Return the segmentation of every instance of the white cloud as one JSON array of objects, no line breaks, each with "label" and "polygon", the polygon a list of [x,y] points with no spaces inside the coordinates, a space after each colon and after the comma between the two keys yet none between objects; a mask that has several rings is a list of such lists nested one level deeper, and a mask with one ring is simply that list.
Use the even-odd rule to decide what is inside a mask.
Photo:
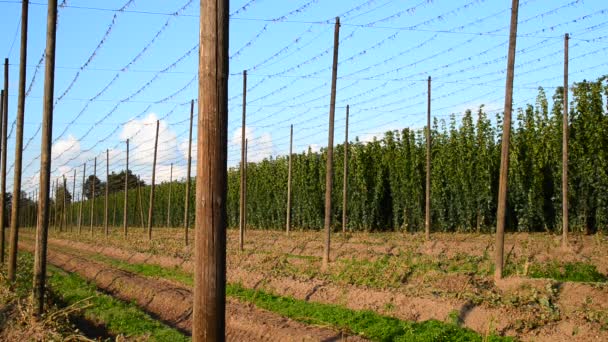
[{"label": "white cloud", "polygon": [[[274,146],[271,134],[266,132],[259,134],[251,127],[245,126],[245,136],[248,141],[248,145],[247,162],[258,162],[273,155],[274,151]],[[239,159],[240,160],[241,141],[242,133],[242,128],[238,127],[233,133],[230,143],[231,147],[236,151],[238,151]]]},{"label": "white cloud", "polygon": [[[124,127],[120,134],[120,140],[130,139],[130,168],[143,179],[146,183],[150,183],[153,163],[157,116],[156,114],[152,113],[140,120],[136,119],[129,121]],[[178,140],[176,134],[168,125],[167,121],[161,120],[159,123],[159,130],[156,169],[156,182],[168,181],[170,174],[170,164],[180,162],[185,159],[182,152],[181,145]],[[174,166],[174,179],[182,176],[182,167]]]}]

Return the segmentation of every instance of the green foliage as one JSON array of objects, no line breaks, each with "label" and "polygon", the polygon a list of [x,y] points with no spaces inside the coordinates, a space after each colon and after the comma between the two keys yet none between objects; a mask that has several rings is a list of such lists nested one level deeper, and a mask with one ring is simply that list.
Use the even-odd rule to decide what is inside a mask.
[{"label": "green foliage", "polygon": [[530,267],[529,276],[535,278],[551,278],[560,281],[587,282],[604,282],[608,281],[608,277],[597,270],[595,265],[579,262],[561,264],[556,261],[540,264],[534,264]]},{"label": "green foliage", "polygon": [[[152,341],[189,341],[190,338],[150,317],[134,304],[121,301],[97,291],[96,287],[74,273],[68,273],[49,264],[47,281],[50,291],[50,298],[59,299],[64,305],[70,305],[81,302],[91,304],[83,307],[81,313],[86,319],[104,325],[110,334],[131,337],[138,340],[143,338]],[[32,278],[33,254],[26,252],[20,252],[18,260],[20,272],[17,272],[17,280],[15,289],[19,296],[24,297],[32,291]]]},{"label": "green foliage", "polygon": [[[497,183],[500,159],[502,115],[490,118],[482,105],[475,112],[467,111],[459,121],[454,114],[447,121],[436,117],[431,128],[432,147],[431,158],[432,230],[437,231],[492,232],[496,221]],[[401,230],[419,231],[424,229],[425,160],[426,154],[424,129],[414,130],[407,128],[400,131],[389,131],[381,138],[366,142],[356,140],[349,145],[348,228],[352,230],[379,231]],[[551,109],[545,91],[540,87],[536,103],[518,110],[511,135],[507,227],[510,231],[550,231],[558,233],[561,229],[561,170],[563,89],[557,87]],[[608,113],[604,102],[608,93],[606,76],[597,80],[575,83],[571,89],[569,175],[570,225],[572,230],[592,233],[599,230],[608,233],[608,147]],[[288,157],[283,156],[247,164],[247,222],[249,227],[283,229],[285,225]],[[323,225],[326,150],[314,151],[293,154],[292,226],[302,229],[320,229]],[[332,217],[333,225],[338,227],[342,213],[343,144],[335,147]],[[230,226],[239,226],[240,167],[228,169],[227,219]],[[135,189],[129,190],[129,224],[143,226],[147,217],[149,187],[141,187],[141,206]],[[185,182],[174,181],[171,188],[171,211],[170,226],[183,227]],[[166,225],[169,183],[157,185],[153,213],[153,224]],[[122,225],[123,195],[120,191],[110,195],[110,209],[116,204],[118,213],[117,225]],[[98,226],[103,222],[103,201],[97,200],[95,221]],[[194,223],[194,206],[190,205],[189,221]],[[87,223],[89,206],[84,206],[84,216]],[[193,205],[194,187],[189,201]],[[144,221],[139,212],[144,211]]]}]

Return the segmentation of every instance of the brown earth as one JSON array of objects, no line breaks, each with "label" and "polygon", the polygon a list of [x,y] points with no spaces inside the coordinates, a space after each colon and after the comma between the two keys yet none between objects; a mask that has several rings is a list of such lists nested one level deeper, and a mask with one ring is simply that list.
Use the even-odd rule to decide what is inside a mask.
[{"label": "brown earth", "polygon": [[[162,321],[187,333],[191,333],[192,292],[190,288],[160,279],[152,279],[112,268],[105,265],[68,252],[59,252],[51,247],[48,252],[48,262],[68,272],[73,272],[96,284],[98,288],[122,300],[129,301],[134,301],[143,309]],[[227,339],[237,341],[335,341],[339,340],[358,341],[364,341],[358,336],[348,336],[332,330],[303,324],[254,307],[230,299],[227,303]],[[20,248],[32,252],[34,246],[29,242],[20,242]]]},{"label": "brown earth", "polygon": [[[517,337],[523,340],[548,341],[568,341],[608,340],[608,332],[587,315],[586,310],[606,311],[608,304],[608,292],[606,287],[573,283],[556,283],[550,280],[509,277],[495,285],[491,281],[475,276],[463,274],[441,275],[434,280],[432,272],[426,276],[436,283],[431,292],[418,290],[420,283],[405,284],[397,289],[375,289],[357,286],[335,285],[330,281],[314,278],[297,278],[272,274],[273,267],[257,270],[243,266],[259,263],[261,257],[269,259],[277,266],[276,254],[257,254],[252,257],[250,252],[239,259],[229,258],[228,281],[239,282],[249,288],[258,288],[278,294],[316,302],[338,304],[354,309],[369,309],[405,320],[420,321],[431,319],[444,320],[453,312],[457,313],[463,325],[484,334],[492,331]],[[96,253],[133,263],[146,263],[169,267],[181,267],[188,272],[192,272],[192,263],[179,258],[128,251],[116,247],[94,246],[86,243],[56,239],[50,239],[51,248],[74,248],[86,253]],[[302,244],[290,247],[288,253],[299,252],[310,247],[311,241],[306,241]],[[483,301],[477,304],[469,298],[459,294],[473,293],[482,297]],[[431,253],[442,248],[440,242],[426,244]],[[317,261],[304,260],[313,263]]]}]

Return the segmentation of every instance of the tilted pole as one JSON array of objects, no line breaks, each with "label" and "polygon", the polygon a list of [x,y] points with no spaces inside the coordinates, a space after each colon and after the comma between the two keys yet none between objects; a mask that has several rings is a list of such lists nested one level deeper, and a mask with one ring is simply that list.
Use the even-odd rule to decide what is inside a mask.
[{"label": "tilted pole", "polygon": [[82,187],[81,194],[81,200],[79,205],[78,224],[78,233],[81,234],[82,230],[82,222],[83,206],[85,197],[84,192],[85,188],[86,168],[86,161],[83,165]]},{"label": "tilted pole", "polygon": [[77,173],[76,175],[77,170],[75,169],[74,168],[73,188],[71,199],[70,208],[70,232],[74,231],[73,230],[74,218],[74,205],[73,205],[76,199],[76,195],[75,191],[76,187],[76,179]]},{"label": "tilted pole", "polygon": [[171,163],[170,168],[170,172],[169,191],[168,197],[167,214],[167,227],[170,227],[171,219],[171,202],[172,184],[173,164],[174,163]]},{"label": "tilted pole", "polygon": [[123,232],[125,237],[127,236],[128,224],[128,187],[129,165],[129,139],[127,139],[126,142],[126,169],[125,173],[124,196],[123,219]]},{"label": "tilted pole", "polygon": [[56,33],[57,9],[57,0],[48,0],[47,30],[46,39],[45,62],[45,74],[43,104],[43,116],[42,121],[41,140],[40,193],[38,219],[38,225],[36,233],[36,237],[33,279],[34,309],[33,314],[35,318],[40,318],[44,309],[44,298],[46,274],[47,239],[48,235],[49,217],[49,197],[51,162],[52,130],[53,106]]},{"label": "tilted pole", "polygon": [[10,227],[10,231],[8,277],[11,284],[15,282],[17,266],[18,240],[20,208],[21,202],[21,187],[22,165],[23,137],[24,122],[25,100],[26,66],[27,58],[27,39],[28,17],[28,7],[29,1],[22,1],[21,32],[20,59],[19,69],[18,100],[15,145],[14,173],[13,192]]},{"label": "tilted pole", "polygon": [[9,85],[8,87],[9,69],[9,59],[6,57],[4,68],[4,108],[1,119],[2,122],[1,127],[1,132],[0,139],[1,137],[0,168],[0,180],[1,184],[0,189],[0,232],[1,230],[0,239],[0,262],[4,263],[5,259],[5,247],[6,243],[5,238],[6,216],[6,169],[7,143],[7,128]]},{"label": "tilted pole", "polygon": [[106,237],[107,237],[109,233],[108,222],[108,218],[109,196],[109,151],[110,150],[106,149],[106,179],[105,194],[104,221],[104,233]]},{"label": "tilted pole", "polygon": [[327,269],[330,260],[330,244],[331,222],[331,209],[332,205],[331,200],[331,195],[333,183],[333,154],[334,132],[335,103],[336,95],[336,87],[338,60],[339,35],[340,21],[339,17],[336,17],[334,37],[333,63],[332,68],[332,78],[329,117],[329,127],[327,153],[326,170],[325,208],[324,228],[325,232],[325,239],[322,263],[322,268]]},{"label": "tilted pole", "polygon": [[562,246],[567,248],[568,242],[569,219],[568,206],[568,132],[569,128],[568,109],[568,64],[569,60],[568,55],[568,49],[569,35],[566,33],[564,37],[564,73],[563,96],[563,121],[562,144]]},{"label": "tilted pole", "polygon": [[157,120],[156,129],[156,134],[154,148],[153,166],[152,171],[152,175],[150,191],[149,205],[148,216],[148,239],[151,240],[152,238],[152,222],[154,197],[155,183],[155,174],[157,155],[158,138],[159,132],[159,120]]},{"label": "tilted pole", "polygon": [[501,159],[499,181],[497,216],[496,240],[495,279],[497,280],[501,279],[503,275],[504,257],[504,232],[506,216],[507,193],[508,179],[509,153],[509,147],[511,124],[513,84],[514,80],[514,69],[516,46],[517,25],[519,0],[512,0],[509,46],[507,70],[505,104],[504,108],[503,131],[501,151]]},{"label": "tilted pole", "polygon": [[286,225],[286,232],[289,236],[291,225],[291,198],[292,188],[291,190],[292,182],[292,156],[293,134],[293,124],[290,127],[290,146],[289,150],[288,169],[287,197]]},{"label": "tilted pole", "polygon": [[428,78],[427,105],[427,118],[426,141],[426,171],[425,216],[425,236],[426,240],[430,240],[431,212],[431,174],[430,176],[431,170],[431,75]]},{"label": "tilted pole", "polygon": [[185,199],[184,222],[184,229],[185,245],[188,245],[189,241],[188,237],[189,221],[190,197],[191,170],[191,161],[192,139],[193,116],[194,108],[194,100],[192,100],[191,103],[190,119],[189,138],[188,150],[187,167],[186,185],[185,194]]},{"label": "tilted pole", "polygon": [[95,187],[96,179],[96,163],[97,157],[95,157],[94,160],[94,169],[93,176],[91,184],[91,193],[90,214],[90,234],[93,235],[94,218],[95,202],[95,197],[96,185]]},{"label": "tilted pole", "polygon": [[194,342],[225,340],[226,275],[226,230],[227,220],[226,205],[227,185],[228,93],[229,57],[228,53],[229,17],[229,0],[201,0],[200,13],[200,31],[199,70],[199,94],[196,187],[196,214],[194,260],[195,259],[192,336]]},{"label": "tilted pole", "polygon": [[240,212],[239,231],[239,249],[242,251],[244,248],[244,232],[246,223],[245,216],[246,207],[245,198],[246,194],[245,177],[245,162],[246,154],[245,150],[246,130],[246,103],[247,81],[247,72],[245,69],[243,72],[243,93],[242,116],[241,139],[241,154],[240,177],[240,207],[239,214]]},{"label": "tilted pole", "polygon": [[344,233],[346,232],[347,220],[348,188],[348,149],[349,145],[348,138],[349,113],[349,105],[347,105],[346,110],[345,140],[344,145],[343,178],[343,197],[342,220],[342,232]]}]

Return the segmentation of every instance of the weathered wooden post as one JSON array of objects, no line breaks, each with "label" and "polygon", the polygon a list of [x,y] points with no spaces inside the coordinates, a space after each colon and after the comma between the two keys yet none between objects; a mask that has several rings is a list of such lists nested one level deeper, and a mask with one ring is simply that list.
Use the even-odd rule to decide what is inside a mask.
[{"label": "weathered wooden post", "polygon": [[40,318],[44,309],[44,297],[46,273],[46,267],[47,243],[49,220],[49,196],[50,180],[51,158],[52,134],[53,101],[54,85],[55,53],[55,47],[57,11],[57,0],[48,0],[47,30],[46,39],[45,62],[45,76],[44,87],[43,108],[41,148],[40,187],[40,194],[38,218],[38,225],[36,233],[36,243],[35,248],[33,284],[34,308],[33,314],[35,318]]},{"label": "weathered wooden post", "polygon": [[349,113],[349,104],[346,107],[346,114],[345,137],[344,147],[343,178],[343,193],[342,228],[342,232],[346,234],[347,218],[348,191],[348,149],[349,145],[348,138]]},{"label": "weathered wooden post", "polygon": [[431,188],[431,180],[430,176],[431,170],[431,106],[431,76],[428,77],[427,106],[427,118],[426,141],[426,171],[425,216],[425,234],[426,240],[430,240],[431,212]]},{"label": "weathered wooden post", "polygon": [[169,228],[171,224],[171,203],[172,183],[172,179],[173,167],[173,163],[171,163],[170,168],[170,172],[169,191],[168,197],[167,214],[167,228]]},{"label": "weathered wooden post", "polygon": [[96,178],[97,180],[96,173],[96,163],[97,157],[95,157],[94,160],[94,169],[93,176],[91,184],[91,193],[90,214],[90,234],[93,235],[94,217],[95,204]]},{"label": "weathered wooden post", "polygon": [[82,222],[83,206],[85,197],[84,192],[85,188],[86,168],[86,161],[83,165],[82,187],[81,194],[81,199],[79,207],[78,224],[78,233],[81,234],[82,230]]},{"label": "weathered wooden post", "polygon": [[127,237],[128,223],[128,190],[129,168],[129,139],[127,139],[126,142],[126,169],[125,174],[124,195],[123,218],[123,232],[125,237]]},{"label": "weathered wooden post", "polygon": [[155,174],[157,155],[158,136],[159,132],[159,120],[157,120],[156,129],[156,135],[154,147],[154,151],[153,164],[151,184],[150,192],[148,218],[148,239],[150,240],[152,239],[153,207],[154,201],[155,179]]},{"label": "weathered wooden post", "polygon": [[245,150],[246,130],[246,103],[247,81],[247,71],[243,70],[243,93],[242,116],[241,139],[241,154],[240,177],[240,210],[239,233],[239,247],[241,251],[244,249],[244,232],[246,224],[246,205],[245,198],[246,194],[245,175],[245,163],[246,154]]},{"label": "weathered wooden post", "polygon": [[25,101],[26,68],[27,54],[27,39],[28,17],[28,7],[29,1],[22,1],[21,32],[20,58],[19,73],[18,96],[18,103],[16,125],[15,147],[14,174],[13,193],[11,213],[10,231],[8,276],[11,286],[15,281],[16,277],[18,244],[19,222],[21,199],[22,154],[23,148],[23,131],[24,123]]},{"label": "weathered wooden post", "polygon": [[563,120],[562,127],[563,125],[562,140],[562,230],[562,245],[565,249],[568,245],[569,215],[568,208],[568,133],[569,128],[568,109],[568,64],[569,60],[568,55],[568,49],[569,35],[566,33],[564,37],[564,67],[563,102]]},{"label": "weathered wooden post", "polygon": [[201,0],[200,16],[199,85],[199,101],[196,186],[195,270],[193,308],[193,323],[192,336],[194,342],[209,341],[225,341],[226,231],[227,160],[228,92],[228,52],[229,0]]},{"label": "weathered wooden post", "polygon": [[496,241],[495,278],[497,280],[501,279],[503,275],[504,257],[504,232],[506,216],[507,193],[508,179],[509,151],[510,131],[511,127],[512,99],[514,76],[514,69],[516,46],[518,11],[519,0],[512,0],[510,30],[508,60],[507,69],[505,104],[504,109],[503,130],[501,152],[501,159],[499,181],[497,216]]},{"label": "weathered wooden post", "polygon": [[286,232],[289,236],[291,225],[291,196],[292,188],[291,190],[292,182],[292,156],[293,134],[293,124],[290,127],[290,146],[289,150],[288,169],[288,173],[287,196],[287,200],[286,223]]},{"label": "weathered wooden post", "polygon": [[188,245],[189,241],[188,242],[189,216],[190,201],[191,171],[191,161],[192,139],[193,116],[194,106],[194,100],[192,100],[191,103],[190,119],[189,138],[188,150],[187,167],[186,185],[185,194],[185,199],[184,222],[184,229],[185,245]]},{"label": "weathered wooden post", "polygon": [[338,60],[339,35],[340,21],[339,17],[336,17],[334,37],[334,43],[333,58],[331,91],[329,117],[329,127],[327,153],[326,170],[325,210],[324,226],[325,234],[325,240],[322,267],[323,269],[327,269],[330,257],[330,245],[331,223],[331,209],[332,205],[331,200],[331,195],[333,183],[333,153],[334,131],[335,102],[336,94],[336,87]]}]

